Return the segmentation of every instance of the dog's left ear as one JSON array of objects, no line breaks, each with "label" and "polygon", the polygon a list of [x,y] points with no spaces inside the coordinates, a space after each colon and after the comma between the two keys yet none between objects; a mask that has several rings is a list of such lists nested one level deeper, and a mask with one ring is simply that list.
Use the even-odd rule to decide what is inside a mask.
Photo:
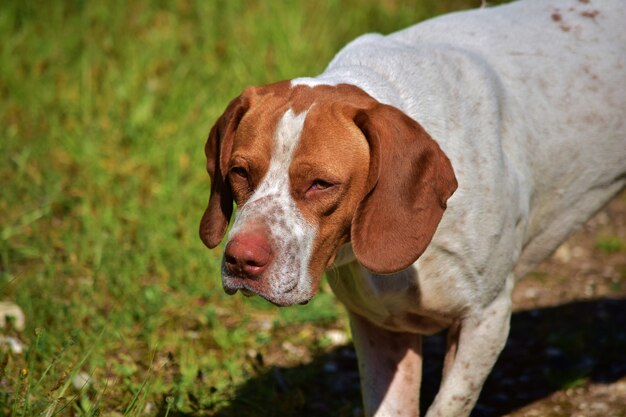
[{"label": "dog's left ear", "polygon": [[211,179],[211,191],[208,206],[203,215],[200,225],[200,239],[210,248],[214,248],[219,244],[225,233],[233,211],[233,201],[232,192],[226,178],[228,161],[231,154],[234,137],[238,126],[250,106],[249,99],[245,93],[231,101],[227,108],[214,125],[211,130],[205,146],[205,153],[207,160],[207,171]]},{"label": "dog's left ear", "polygon": [[366,269],[379,274],[390,274],[407,268],[418,259],[430,242],[441,219],[448,199],[457,188],[457,182],[450,162],[439,146],[418,123],[396,108],[382,104],[377,104],[372,108],[358,111],[353,120],[370,143],[370,162],[367,193],[358,206],[351,227],[351,241],[356,258]]}]

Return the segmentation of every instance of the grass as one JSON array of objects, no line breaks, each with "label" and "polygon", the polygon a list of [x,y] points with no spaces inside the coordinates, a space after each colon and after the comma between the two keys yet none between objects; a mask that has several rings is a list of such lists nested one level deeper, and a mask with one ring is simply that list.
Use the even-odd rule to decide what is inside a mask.
[{"label": "grass", "polygon": [[[262,367],[254,358],[268,353],[277,336],[309,351],[326,349],[318,328],[346,328],[342,311],[326,287],[308,306],[279,310],[259,300],[224,296],[218,275],[220,250],[208,251],[197,238],[198,222],[208,198],[209,183],[204,171],[203,144],[211,125],[229,101],[246,86],[321,72],[334,53],[349,40],[367,31],[389,32],[438,13],[478,5],[481,1],[331,0],[325,2],[216,0],[212,1],[103,1],[27,2],[3,1],[0,24],[0,301],[13,301],[25,311],[26,327],[22,332],[10,327],[1,331],[25,344],[23,355],[0,348],[0,415],[17,416],[44,415],[119,416],[200,414],[213,415],[231,404],[234,392]],[[90,384],[78,390],[71,383],[79,372],[89,374]]]},{"label": "grass", "polygon": [[603,252],[610,254],[617,253],[623,250],[626,246],[624,242],[617,236],[612,236],[604,235],[598,237],[596,241],[595,248]]}]

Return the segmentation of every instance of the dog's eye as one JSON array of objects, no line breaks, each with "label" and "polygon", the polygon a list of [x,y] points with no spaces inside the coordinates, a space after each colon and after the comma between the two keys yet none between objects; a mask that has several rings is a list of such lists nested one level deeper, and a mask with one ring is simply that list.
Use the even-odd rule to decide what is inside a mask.
[{"label": "dog's eye", "polygon": [[233,192],[233,196],[237,205],[242,205],[250,196],[254,190],[250,173],[247,169],[241,166],[232,166],[228,172],[228,176],[230,185]]},{"label": "dog's eye", "polygon": [[333,186],[333,184],[326,181],[319,179],[314,180],[309,188],[310,191],[321,190],[319,191],[324,190],[329,188]]},{"label": "dog's eye", "polygon": [[230,168],[230,174],[233,175],[246,179],[248,178],[248,173],[246,169],[242,167],[238,166],[237,166]]}]

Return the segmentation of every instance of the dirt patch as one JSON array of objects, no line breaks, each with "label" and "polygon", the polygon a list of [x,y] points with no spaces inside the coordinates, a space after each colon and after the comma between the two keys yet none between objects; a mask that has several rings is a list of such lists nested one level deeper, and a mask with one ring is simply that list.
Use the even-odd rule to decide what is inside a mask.
[{"label": "dirt patch", "polygon": [[[542,370],[543,377],[535,380],[535,384],[550,377],[557,379],[555,388],[561,388],[507,415],[513,417],[550,416],[584,416],[589,417],[626,416],[626,193],[622,193],[562,245],[551,258],[539,266],[535,271],[519,282],[513,294],[515,311],[533,314],[541,321],[541,317],[547,309],[558,308],[563,311],[570,305],[575,309],[555,320],[546,319],[555,328],[545,335],[550,344],[542,346],[542,350],[530,349],[520,353],[536,358],[551,357],[545,365],[553,367]],[[519,374],[523,375],[529,359],[520,359]],[[522,342],[513,340],[511,348]]]},{"label": "dirt patch", "polygon": [[543,263],[533,272],[518,283],[513,294],[513,300],[516,311],[564,304],[572,301],[605,297],[614,298],[626,298],[626,193],[622,193],[603,210],[595,216],[579,231],[562,244],[551,258]]}]

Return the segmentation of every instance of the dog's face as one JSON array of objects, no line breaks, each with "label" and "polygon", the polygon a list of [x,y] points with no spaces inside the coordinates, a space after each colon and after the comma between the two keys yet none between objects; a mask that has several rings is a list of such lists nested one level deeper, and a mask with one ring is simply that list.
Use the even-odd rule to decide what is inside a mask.
[{"label": "dog's face", "polygon": [[255,293],[277,305],[289,305],[306,302],[315,294],[324,271],[334,262],[339,246],[351,241],[357,259],[370,270],[381,273],[390,273],[406,268],[421,254],[430,240],[445,208],[445,202],[457,186],[448,160],[436,144],[419,125],[396,109],[379,103],[358,88],[348,85],[307,87],[283,82],[269,86],[249,89],[231,103],[212,129],[206,146],[207,168],[212,180],[211,196],[200,226],[201,239],[210,247],[215,247],[224,236],[232,211],[233,199],[238,208],[233,225],[227,237],[222,267],[223,287],[230,295],[241,289],[245,294]]}]

